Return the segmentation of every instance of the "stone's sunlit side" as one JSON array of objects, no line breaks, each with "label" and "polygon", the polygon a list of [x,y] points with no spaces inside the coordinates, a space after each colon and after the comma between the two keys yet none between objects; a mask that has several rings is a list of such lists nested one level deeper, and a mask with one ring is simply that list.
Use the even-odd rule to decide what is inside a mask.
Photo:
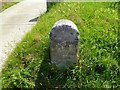
[{"label": "stone's sunlit side", "polygon": [[79,50],[79,40],[80,42],[79,32],[76,26],[72,21],[63,19],[61,20],[60,20],[54,24],[50,33],[50,48],[51,62],[58,67],[63,68],[71,67],[72,66],[77,63],[78,63],[78,59],[77,57]]}]

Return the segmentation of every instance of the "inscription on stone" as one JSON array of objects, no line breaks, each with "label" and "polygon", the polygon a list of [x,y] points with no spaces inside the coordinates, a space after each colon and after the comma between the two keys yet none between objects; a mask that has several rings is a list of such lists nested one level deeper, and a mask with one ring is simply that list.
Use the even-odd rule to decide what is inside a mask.
[{"label": "inscription on stone", "polygon": [[63,68],[65,68],[70,67],[78,62],[77,59],[78,59],[77,57],[79,50],[79,41],[80,37],[79,36],[79,32],[76,26],[72,21],[63,19],[61,20],[60,20],[54,24],[50,33],[50,48],[51,62],[58,67]]}]

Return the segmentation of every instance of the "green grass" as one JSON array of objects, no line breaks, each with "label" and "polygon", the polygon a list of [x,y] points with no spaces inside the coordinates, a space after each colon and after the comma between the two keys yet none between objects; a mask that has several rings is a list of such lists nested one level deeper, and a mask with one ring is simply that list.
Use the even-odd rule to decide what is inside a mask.
[{"label": "green grass", "polygon": [[[77,87],[82,88],[120,88],[120,68],[118,60],[118,55],[120,52],[120,50],[118,46],[118,12],[117,8],[115,9],[112,7],[113,3],[85,3],[81,2],[83,3],[58,3],[52,6],[47,13],[42,16],[41,17],[38,21],[38,22],[33,28],[31,32],[27,33],[27,34],[24,38],[21,43],[19,43],[9,57],[4,68],[2,72],[2,82],[3,88],[62,88],[60,87],[69,88],[73,88]],[[68,19],[74,22],[77,26],[80,32],[80,44],[79,59],[80,65],[67,69],[60,70],[56,68],[51,65],[49,52],[50,42],[49,34],[54,23],[61,19]]]},{"label": "green grass", "polygon": [[16,4],[18,2],[7,2],[3,3],[1,8],[0,11],[1,12],[10,7]]},{"label": "green grass", "polygon": [[0,90],[2,89],[2,77],[1,79],[2,76],[0,72]]}]

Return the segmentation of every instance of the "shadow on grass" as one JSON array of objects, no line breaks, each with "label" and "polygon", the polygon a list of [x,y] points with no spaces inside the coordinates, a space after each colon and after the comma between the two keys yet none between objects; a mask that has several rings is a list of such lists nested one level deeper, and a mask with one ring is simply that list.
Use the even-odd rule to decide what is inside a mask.
[{"label": "shadow on grass", "polygon": [[47,12],[49,12],[49,11],[54,5],[58,3],[59,2],[47,2]]},{"label": "shadow on grass", "polygon": [[46,49],[45,53],[44,51],[45,55],[44,59],[39,69],[39,71],[37,75],[37,78],[35,84],[35,88],[41,88],[39,89],[48,88],[63,88],[66,82],[68,74],[69,76],[70,74],[70,68],[69,70],[67,69],[58,69],[54,66],[51,64],[50,57],[49,52],[50,54],[50,50],[48,48],[48,52]]}]

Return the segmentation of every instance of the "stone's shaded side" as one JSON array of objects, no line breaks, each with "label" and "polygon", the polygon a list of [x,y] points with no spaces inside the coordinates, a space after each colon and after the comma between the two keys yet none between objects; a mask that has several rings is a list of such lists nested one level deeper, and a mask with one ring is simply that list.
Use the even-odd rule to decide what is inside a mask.
[{"label": "stone's shaded side", "polygon": [[64,19],[62,20],[58,20],[60,21],[56,22],[51,31],[50,36],[50,50],[51,58],[51,62],[57,66],[57,67],[61,67],[64,68],[69,67],[77,63],[77,57],[79,49],[79,41],[80,37],[79,36],[79,32],[76,26],[73,22],[69,20],[64,20]]}]

